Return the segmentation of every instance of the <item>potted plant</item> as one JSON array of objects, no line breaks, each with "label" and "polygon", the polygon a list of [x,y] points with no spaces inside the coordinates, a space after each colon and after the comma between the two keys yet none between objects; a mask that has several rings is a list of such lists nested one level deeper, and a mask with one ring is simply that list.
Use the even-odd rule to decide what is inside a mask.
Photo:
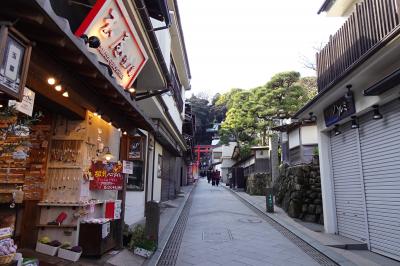
[{"label": "potted plant", "polygon": [[144,239],[143,239],[136,244],[135,243],[134,250],[134,254],[147,258],[151,257],[151,256],[154,252],[156,249],[156,244],[154,240]]},{"label": "potted plant", "polygon": [[58,257],[71,261],[75,262],[78,261],[82,253],[82,248],[79,246],[73,246],[72,248],[70,244],[63,244],[60,248],[58,252]]},{"label": "potted plant", "polygon": [[46,236],[39,239],[36,245],[36,251],[38,252],[52,256],[55,256],[61,244],[58,240],[54,240],[52,241],[47,237]]},{"label": "potted plant", "polygon": [[125,247],[129,246],[130,240],[131,240],[132,232],[129,228],[129,226],[128,225],[124,223],[123,236],[123,246]]},{"label": "potted plant", "polygon": [[147,239],[145,235],[145,229],[143,225],[136,225],[132,231],[131,241],[130,242],[129,247],[133,249],[134,254],[141,256],[145,258],[149,258],[154,252],[156,250],[157,246],[155,241],[150,239]]}]

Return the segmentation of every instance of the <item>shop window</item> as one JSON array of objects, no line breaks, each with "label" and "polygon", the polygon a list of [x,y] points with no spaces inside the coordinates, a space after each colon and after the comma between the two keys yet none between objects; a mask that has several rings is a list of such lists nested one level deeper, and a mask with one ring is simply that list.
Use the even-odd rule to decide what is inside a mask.
[{"label": "shop window", "polygon": [[127,190],[130,191],[143,191],[144,189],[144,180],[143,175],[144,177],[143,168],[143,162],[141,161],[133,161],[133,174],[129,174],[128,176],[127,183]]}]

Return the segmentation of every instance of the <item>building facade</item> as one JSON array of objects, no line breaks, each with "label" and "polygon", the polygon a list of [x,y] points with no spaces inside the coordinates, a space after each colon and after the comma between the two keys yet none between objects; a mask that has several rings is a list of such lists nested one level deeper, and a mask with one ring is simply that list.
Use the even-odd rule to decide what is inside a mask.
[{"label": "building facade", "polygon": [[[35,0],[31,1],[3,1],[0,13],[2,23],[0,40],[2,68],[0,72],[0,126],[9,133],[8,138],[0,140],[1,183],[7,182],[6,190],[0,192],[0,221],[12,221],[2,227],[11,227],[20,247],[35,248],[38,238],[48,236],[53,240],[83,245],[83,255],[102,255],[93,252],[101,243],[92,243],[87,234],[91,219],[100,219],[110,230],[107,236],[108,250],[122,244],[122,223],[133,224],[144,218],[145,202],[151,200],[160,201],[172,199],[182,186],[187,184],[187,169],[191,162],[190,141],[184,138],[182,129],[185,116],[183,101],[185,91],[190,89],[190,73],[176,1],[134,1],[112,0],[88,1],[67,1]],[[44,114],[34,125],[24,126],[17,131],[12,129],[19,120],[30,119],[39,113]],[[61,226],[51,225],[60,213],[66,213]],[[34,145],[21,149],[20,142],[28,140]],[[9,180],[10,166],[15,172],[15,178]],[[15,104],[17,113],[6,108]],[[14,165],[4,165],[10,158],[14,161]],[[5,151],[5,147],[20,147]],[[193,132],[188,131],[188,138],[192,137]]]},{"label": "building facade", "polygon": [[400,146],[400,136],[397,131],[399,125],[398,116],[400,115],[399,102],[400,63],[399,19],[399,7],[397,1],[386,0],[374,1],[326,1],[319,12],[326,11],[342,10],[335,15],[349,15],[344,25],[332,36],[327,44],[317,55],[318,87],[320,93],[297,113],[297,118],[306,118],[310,112],[317,116],[318,138],[325,231],[329,233],[334,233],[354,239],[366,244],[370,250],[400,261],[400,233],[397,222],[400,217],[400,203],[399,199],[400,183],[400,158],[397,152]]}]

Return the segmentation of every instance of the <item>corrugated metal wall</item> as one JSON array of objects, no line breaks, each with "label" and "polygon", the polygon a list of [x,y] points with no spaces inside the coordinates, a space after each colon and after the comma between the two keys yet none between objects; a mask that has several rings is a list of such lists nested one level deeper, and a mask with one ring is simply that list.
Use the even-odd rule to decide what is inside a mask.
[{"label": "corrugated metal wall", "polygon": [[365,208],[363,195],[364,191],[362,183],[361,161],[358,140],[358,135],[357,130],[350,129],[350,124],[348,123],[339,129],[343,132],[339,136],[335,136],[333,130],[331,133],[331,148],[332,170],[334,184],[338,234],[363,242],[367,242],[368,236],[366,225]]},{"label": "corrugated metal wall", "polygon": [[370,242],[370,246],[372,251],[400,260],[400,152],[400,104],[397,100],[385,106],[380,109],[384,119],[378,120],[372,120],[372,113],[367,114],[360,119],[360,138],[362,157],[362,162],[364,177],[366,204],[367,208]]},{"label": "corrugated metal wall", "polygon": [[396,100],[380,108],[383,118],[379,120],[372,120],[373,113],[369,112],[359,119],[359,129],[351,129],[349,123],[340,127],[342,134],[334,137],[334,132],[331,132],[331,146],[332,166],[337,216],[337,223],[339,234],[365,242],[369,242],[370,250],[400,261],[400,154],[400,103]]}]

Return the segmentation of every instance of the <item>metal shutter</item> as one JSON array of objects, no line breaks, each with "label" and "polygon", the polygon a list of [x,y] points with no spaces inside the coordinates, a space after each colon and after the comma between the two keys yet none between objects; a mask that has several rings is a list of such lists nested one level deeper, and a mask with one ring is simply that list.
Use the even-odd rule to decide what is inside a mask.
[{"label": "metal shutter", "polygon": [[360,119],[360,137],[362,156],[362,161],[364,176],[365,192],[368,220],[370,240],[370,247],[372,251],[400,260],[400,152],[400,124],[399,120],[400,110],[400,104],[397,100],[382,107],[380,111],[384,115],[382,120],[372,120],[372,113],[368,113]]},{"label": "metal shutter", "polygon": [[331,133],[331,146],[332,168],[334,185],[334,189],[337,217],[337,225],[339,234],[362,242],[366,242],[368,236],[366,223],[364,193],[362,184],[360,150],[357,130],[351,129],[349,122],[340,128],[341,134],[335,137],[333,130]]}]

